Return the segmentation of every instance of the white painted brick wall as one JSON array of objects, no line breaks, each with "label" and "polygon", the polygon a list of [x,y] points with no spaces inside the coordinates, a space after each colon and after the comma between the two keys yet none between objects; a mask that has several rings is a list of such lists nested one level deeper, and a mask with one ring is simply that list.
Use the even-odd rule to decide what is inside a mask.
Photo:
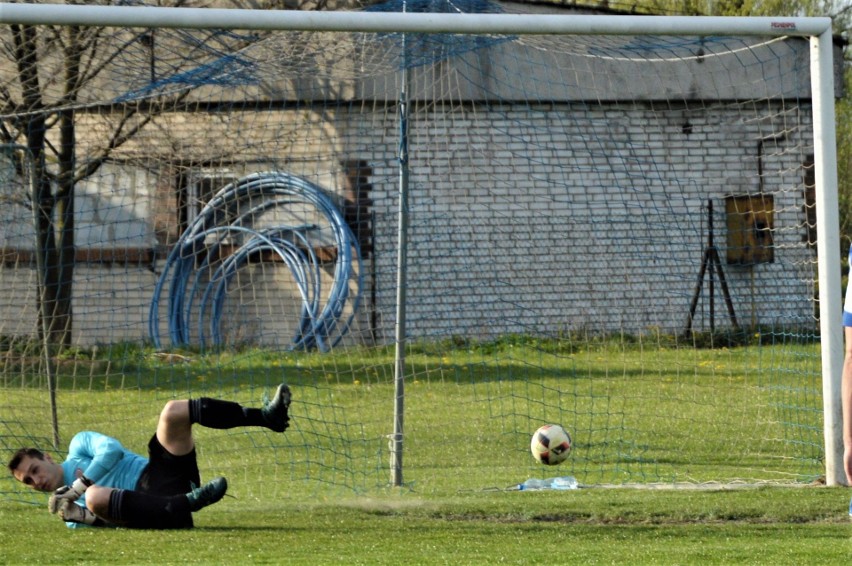
[{"label": "white painted brick wall", "polygon": [[[776,105],[763,103],[758,121],[743,123],[739,110],[722,107],[691,118],[693,134],[682,133],[683,109],[663,111],[637,105],[587,112],[557,107],[553,112],[582,114],[563,124],[545,114],[526,116],[517,109],[476,115],[493,127],[454,131],[452,135],[470,139],[468,153],[457,153],[458,139],[441,155],[433,148],[442,146],[442,139],[418,128],[416,116],[411,125],[411,225],[408,274],[408,330],[413,337],[456,334],[491,336],[509,332],[577,330],[647,332],[654,326],[673,333],[684,329],[707,238],[706,201],[714,200],[715,243],[725,259],[724,196],[757,189],[757,142],[778,111]],[[775,263],[747,267],[723,265],[739,323],[778,326],[813,325],[812,285],[814,253],[802,245],[802,163],[810,149],[808,114],[800,112],[790,136],[764,157],[765,190],[775,197]],[[396,186],[376,184],[373,196],[379,218],[379,306],[389,329],[393,319]],[[694,329],[708,328],[708,284],[706,278]],[[727,312],[717,281],[715,301],[716,328],[728,327]],[[466,183],[450,186],[435,175],[447,170]],[[420,153],[421,144],[431,144],[428,154]],[[529,157],[521,155],[534,145]],[[442,202],[456,203],[449,210]]]},{"label": "white painted brick wall", "polygon": [[[763,101],[753,106],[748,120],[738,106],[700,104],[698,109],[648,103],[611,104],[605,109],[578,104],[480,106],[473,113],[458,107],[450,120],[420,110],[411,116],[410,211],[407,325],[412,338],[583,330],[640,334],[651,330],[683,331],[707,236],[706,202],[713,199],[715,240],[725,260],[724,196],[757,191],[757,141],[764,135],[785,130],[788,138],[766,146],[764,190],[775,197],[775,263],[750,267],[724,266],[737,315],[742,325],[813,326],[813,252],[804,246],[802,164],[810,150],[810,111]],[[375,228],[376,309],[380,310],[378,336],[392,340],[395,309],[398,174],[395,114],[378,109],[373,114],[353,114],[344,129],[351,134],[332,149],[366,161],[372,169]],[[78,266],[75,282],[75,342],[82,344],[146,339],[148,310],[156,279],[146,266]],[[157,181],[141,171],[117,173],[106,169],[108,176],[87,185],[78,197],[78,245],[146,247],[154,242],[150,190]],[[297,308],[286,272],[245,274],[253,284],[242,288],[246,307],[232,311],[241,335],[268,343],[285,343],[293,335],[293,319],[283,311]],[[0,304],[0,334],[34,333],[33,266],[8,266],[0,269],[0,282],[19,299]],[[9,207],[4,214],[3,233],[8,244],[27,242],[27,211]],[[706,282],[693,328],[706,330],[709,299]],[[311,158],[325,166],[315,174],[333,183],[332,156],[318,154]],[[715,303],[717,328],[729,324],[718,283]],[[365,341],[369,330],[362,315],[348,342]],[[273,308],[283,309],[274,322],[261,320]],[[688,135],[681,130],[686,113],[694,130]]]}]

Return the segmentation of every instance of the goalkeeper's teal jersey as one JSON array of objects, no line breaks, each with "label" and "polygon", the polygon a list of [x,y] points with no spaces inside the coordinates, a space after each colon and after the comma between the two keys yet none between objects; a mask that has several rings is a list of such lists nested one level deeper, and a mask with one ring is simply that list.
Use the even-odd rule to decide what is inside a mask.
[{"label": "goalkeeper's teal jersey", "polygon": [[[96,485],[131,490],[135,489],[143,470],[148,463],[147,459],[124,448],[119,441],[111,437],[93,431],[84,431],[76,434],[71,441],[66,459],[62,464],[66,485],[71,485],[81,472]],[[85,506],[85,493],[76,503]],[[80,524],[68,522],[68,527],[76,527]]]}]

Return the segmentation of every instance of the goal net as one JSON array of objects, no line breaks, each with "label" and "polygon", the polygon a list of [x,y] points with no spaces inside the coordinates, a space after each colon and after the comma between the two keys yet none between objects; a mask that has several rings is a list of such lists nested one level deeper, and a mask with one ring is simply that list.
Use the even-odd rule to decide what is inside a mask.
[{"label": "goal net", "polygon": [[[390,2],[352,13],[311,13],[314,30],[275,30],[273,12],[241,12],[232,27],[206,22],[221,11],[187,9],[162,24],[80,20],[75,5],[52,13],[53,21],[10,22],[13,4],[0,10],[1,173],[0,448],[5,460],[20,446],[37,446],[61,458],[75,431],[101,430],[142,454],[167,400],[210,395],[255,406],[283,380],[293,389],[292,426],[285,434],[250,428],[218,431],[195,426],[202,476],[225,475],[244,498],[301,496],[321,488],[368,493],[395,484],[427,494],[510,486],[530,477],[574,475],[581,484],[744,482],[805,483],[825,477],[832,402],[824,403],[823,373],[835,380],[836,334],[825,336],[839,297],[839,247],[834,220],[821,207],[833,188],[821,142],[833,143],[832,106],[813,91],[814,63],[831,61],[831,47],[801,31],[811,20],[781,20],[727,35],[691,20],[682,33],[666,32],[653,19],[597,17],[615,25],[592,35],[520,28],[521,14],[557,25],[573,13],[569,9],[472,0],[465,2]],[[571,457],[557,468],[534,463],[529,436],[544,423],[561,423],[574,439]],[[480,22],[509,22],[505,29],[479,34],[451,28],[466,13],[487,14]],[[365,28],[398,15],[399,29],[331,30],[345,16]],[[6,499],[33,500],[7,476],[0,486]],[[121,19],[127,6],[101,12]],[[165,9],[136,7],[136,15]]]}]

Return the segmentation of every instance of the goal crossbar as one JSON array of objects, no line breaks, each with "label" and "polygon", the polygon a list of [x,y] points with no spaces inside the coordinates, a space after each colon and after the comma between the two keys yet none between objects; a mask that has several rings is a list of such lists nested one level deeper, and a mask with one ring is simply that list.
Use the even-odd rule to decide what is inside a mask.
[{"label": "goal crossbar", "polygon": [[20,4],[2,3],[0,7],[0,24],[115,26],[139,28],[181,28],[212,29],[219,28],[292,31],[403,32],[472,34],[567,34],[571,33],[596,35],[637,33],[665,35],[731,35],[738,34],[772,36],[817,36],[831,29],[831,19],[827,17],[794,18],[776,17],[758,17],[624,16],[529,14],[517,15],[503,14],[390,13],[358,12],[324,12],[281,10],[262,11],[238,9]]}]

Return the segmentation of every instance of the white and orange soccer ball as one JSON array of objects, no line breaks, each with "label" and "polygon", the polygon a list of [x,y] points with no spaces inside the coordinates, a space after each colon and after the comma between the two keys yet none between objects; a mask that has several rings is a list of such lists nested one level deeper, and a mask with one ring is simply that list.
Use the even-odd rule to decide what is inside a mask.
[{"label": "white and orange soccer ball", "polygon": [[531,452],[536,461],[546,465],[556,465],[561,463],[567,459],[570,453],[572,446],[572,441],[568,432],[561,426],[557,424],[545,424],[537,429],[533,435],[531,441]]}]

